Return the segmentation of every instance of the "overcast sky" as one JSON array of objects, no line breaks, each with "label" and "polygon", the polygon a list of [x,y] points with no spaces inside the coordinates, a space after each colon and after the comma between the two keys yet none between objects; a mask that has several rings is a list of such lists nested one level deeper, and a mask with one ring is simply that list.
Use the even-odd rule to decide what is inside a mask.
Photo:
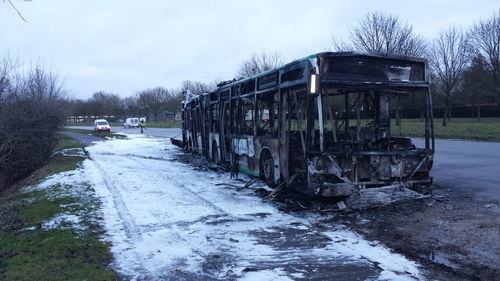
[{"label": "overcast sky", "polygon": [[189,1],[146,0],[140,1],[106,0],[35,0],[29,2],[12,0],[27,20],[23,22],[6,2],[0,1],[0,55],[8,53],[25,61],[39,61],[49,66],[64,79],[65,86],[76,98],[86,98],[100,90],[128,96],[148,87],[162,86],[168,88],[178,88],[183,80],[227,80],[233,78],[242,60],[259,51],[278,51],[289,61],[331,48],[333,36],[340,39],[345,38],[350,27],[356,24],[367,12],[380,11],[391,13],[412,24],[417,32],[430,41],[443,28],[453,24],[466,28],[479,19],[489,17],[500,7],[497,1],[490,0],[412,1],[316,1],[310,0],[256,1]]}]

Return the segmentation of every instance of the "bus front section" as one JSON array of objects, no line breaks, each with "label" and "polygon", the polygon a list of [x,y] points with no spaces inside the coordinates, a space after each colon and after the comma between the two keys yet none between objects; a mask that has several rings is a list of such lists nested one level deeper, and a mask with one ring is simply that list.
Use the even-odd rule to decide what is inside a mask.
[{"label": "bus front section", "polygon": [[[427,72],[427,64],[425,60],[401,57],[347,53],[328,53],[318,56],[316,73],[310,75],[308,97],[307,156],[307,183],[308,193],[324,197],[344,197],[351,208],[358,208],[387,204],[394,201],[419,198],[422,188],[430,186],[432,179],[429,174],[433,161],[434,145],[431,96]],[[408,136],[420,136],[413,139]]]}]

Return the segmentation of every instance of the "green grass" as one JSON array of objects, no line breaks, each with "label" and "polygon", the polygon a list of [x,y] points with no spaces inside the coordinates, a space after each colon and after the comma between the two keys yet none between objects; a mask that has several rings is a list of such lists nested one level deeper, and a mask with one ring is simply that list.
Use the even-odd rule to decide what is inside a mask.
[{"label": "green grass", "polygon": [[77,133],[88,134],[99,137],[107,138],[106,137],[123,139],[127,137],[125,135],[109,132],[96,132],[92,130],[82,129],[77,129],[63,128],[62,130],[64,131]]},{"label": "green grass", "polygon": [[56,147],[55,147],[54,151],[58,151],[63,149],[74,148],[80,148],[84,146],[78,141],[70,137],[66,136],[62,134],[58,134],[57,136],[58,140]]},{"label": "green grass", "polygon": [[37,170],[32,174],[28,178],[30,184],[37,184],[44,180],[47,177],[54,174],[62,172],[77,169],[82,160],[82,157],[77,157],[58,155],[54,155],[48,165],[46,165]]},{"label": "green grass", "polygon": [[[110,244],[99,239],[104,233],[101,227],[102,223],[98,217],[97,212],[100,203],[93,195],[93,189],[87,182],[81,182],[73,185],[55,184],[45,188],[34,188],[27,189],[13,188],[0,195],[0,280],[117,280],[117,275],[108,266],[112,258],[109,250]],[[35,185],[48,176],[64,171],[70,171],[76,169],[83,160],[84,156],[64,156],[60,154],[55,154],[47,165],[38,170],[24,181],[26,186]],[[43,223],[61,214],[69,214],[76,215],[82,220],[79,224],[80,228],[76,228],[69,222],[63,222],[58,228],[43,228]],[[82,145],[78,142],[60,134],[57,149],[81,149]]]},{"label": "green grass", "polygon": [[[62,172],[76,169],[83,158],[82,157],[64,156],[60,154],[55,154],[50,160],[49,164],[42,167],[37,170],[29,176],[26,180],[29,184],[37,184],[50,175]],[[59,151],[65,149],[72,149],[79,150],[83,148],[82,144],[76,140],[67,136],[58,133],[58,142],[53,152]]]},{"label": "green grass", "polygon": [[[182,122],[179,120],[176,121],[170,120],[166,121],[162,121],[152,122],[146,123],[146,127],[155,128],[181,128]],[[68,122],[67,121],[66,126],[93,126],[95,125],[91,122],[87,122],[83,123],[79,122]],[[113,130],[113,127],[123,127],[123,123],[114,122],[110,122],[110,126],[111,126]]]},{"label": "green grass", "polygon": [[[483,118],[479,121],[472,118],[457,118],[453,119],[444,127],[441,125],[442,119],[436,119],[434,121],[435,134],[436,138],[458,139],[490,141],[500,142],[500,118]],[[392,128],[391,128],[393,135],[398,135],[418,137],[424,137],[424,121],[419,119],[403,119],[401,129],[399,126],[395,126],[395,122],[392,123]]]}]

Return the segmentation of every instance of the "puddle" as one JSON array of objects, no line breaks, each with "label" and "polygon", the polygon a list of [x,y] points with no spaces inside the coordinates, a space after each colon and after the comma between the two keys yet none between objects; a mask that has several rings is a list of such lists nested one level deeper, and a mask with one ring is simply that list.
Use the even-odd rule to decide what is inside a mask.
[{"label": "puddle", "polygon": [[460,265],[456,263],[451,260],[451,256],[442,252],[438,252],[432,251],[431,252],[427,254],[423,254],[419,255],[421,257],[429,260],[433,262],[453,269],[457,269],[460,268]]}]

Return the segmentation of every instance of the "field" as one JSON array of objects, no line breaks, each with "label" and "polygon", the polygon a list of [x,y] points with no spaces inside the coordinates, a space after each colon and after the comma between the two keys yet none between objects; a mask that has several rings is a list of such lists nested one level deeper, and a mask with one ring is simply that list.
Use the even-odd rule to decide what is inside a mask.
[{"label": "field", "polygon": [[[436,138],[473,140],[490,141],[500,142],[500,118],[483,118],[479,121],[471,118],[457,118],[451,120],[444,128],[441,124],[441,119],[435,119],[434,122],[435,134]],[[392,125],[392,132],[394,135],[398,135],[418,137],[424,137],[424,121],[419,119],[403,119],[401,127],[396,126],[394,121]]]}]

